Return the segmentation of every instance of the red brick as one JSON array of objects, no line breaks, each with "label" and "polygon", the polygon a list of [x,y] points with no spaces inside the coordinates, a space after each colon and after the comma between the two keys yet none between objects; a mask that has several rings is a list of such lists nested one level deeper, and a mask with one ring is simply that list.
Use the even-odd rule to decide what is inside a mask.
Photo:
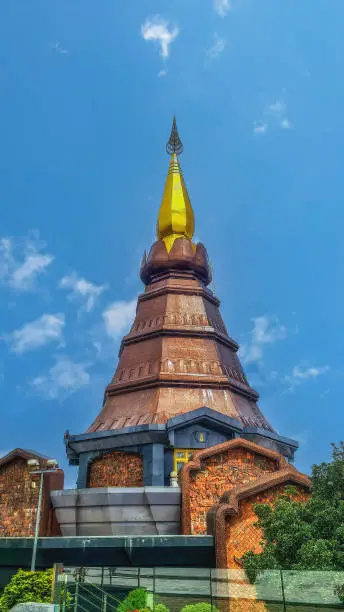
[{"label": "red brick", "polygon": [[89,487],[143,487],[143,463],[142,456],[136,453],[126,453],[115,451],[107,453],[102,456],[95,459],[90,466],[89,475]]}]

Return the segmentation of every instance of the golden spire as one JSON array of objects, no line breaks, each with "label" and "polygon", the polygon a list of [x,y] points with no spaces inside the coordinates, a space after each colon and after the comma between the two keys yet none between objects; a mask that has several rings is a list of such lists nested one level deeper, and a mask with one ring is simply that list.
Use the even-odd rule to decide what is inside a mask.
[{"label": "golden spire", "polygon": [[176,238],[185,237],[191,241],[194,233],[194,216],[192,207],[179,163],[178,156],[183,150],[183,146],[178,133],[175,116],[173,120],[171,135],[166,147],[167,152],[171,155],[171,159],[157,222],[157,238],[164,241],[168,252],[170,251]]}]

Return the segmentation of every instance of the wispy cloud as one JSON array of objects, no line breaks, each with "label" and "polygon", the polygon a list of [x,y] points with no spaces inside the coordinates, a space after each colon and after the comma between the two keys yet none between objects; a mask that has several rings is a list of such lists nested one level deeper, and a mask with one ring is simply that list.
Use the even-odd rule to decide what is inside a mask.
[{"label": "wispy cloud", "polygon": [[295,379],[304,380],[313,379],[329,371],[330,367],[328,365],[324,366],[317,367],[313,366],[304,366],[298,365],[293,368],[292,373],[292,378]]},{"label": "wispy cloud", "polygon": [[137,300],[136,298],[130,301],[116,301],[109,305],[107,309],[102,314],[107,334],[112,338],[116,339],[127,331],[135,316]]},{"label": "wispy cloud", "polygon": [[293,392],[297,386],[306,381],[315,380],[320,376],[326,374],[330,369],[330,365],[320,366],[315,366],[307,364],[300,364],[293,367],[291,374],[284,377],[284,383],[288,385],[287,393]]},{"label": "wispy cloud", "polygon": [[62,343],[63,339],[62,334],[65,323],[65,318],[63,314],[44,314],[39,318],[31,322],[26,324],[21,328],[12,332],[8,337],[8,340],[11,346],[11,350],[16,353],[21,354],[28,351],[40,348],[50,343],[55,342]]},{"label": "wispy cloud", "polygon": [[54,43],[50,43],[51,48],[52,48],[58,53],[62,55],[68,55],[69,53],[70,52],[66,49],[62,47],[61,48],[60,42],[56,42]]},{"label": "wispy cloud", "polygon": [[154,16],[154,17],[147,19],[141,27],[141,34],[145,41],[154,41],[159,47],[162,58],[166,60],[169,56],[170,46],[177,37],[179,33],[179,29],[170,25],[165,19],[158,15]]},{"label": "wispy cloud", "polygon": [[86,279],[78,277],[76,273],[72,273],[71,275],[62,277],[59,283],[59,288],[70,290],[68,295],[69,299],[77,299],[82,300],[84,309],[89,313],[94,307],[101,294],[107,289],[107,285],[96,285]]},{"label": "wispy cloud", "polygon": [[280,123],[281,128],[286,130],[291,129],[294,127],[288,118],[283,118]]},{"label": "wispy cloud", "polygon": [[159,77],[163,77],[167,75],[167,70],[165,69],[163,69],[159,71],[157,76]]},{"label": "wispy cloud", "polygon": [[259,123],[254,123],[254,133],[258,135],[262,135],[266,133],[268,129],[268,127],[267,123],[261,122]]},{"label": "wispy cloud", "polygon": [[213,60],[217,58],[224,50],[226,45],[226,43],[225,39],[221,38],[217,33],[213,33],[213,43],[209,49],[207,49],[206,54],[208,60]]},{"label": "wispy cloud", "polygon": [[292,129],[292,124],[287,115],[287,106],[284,100],[278,99],[271,104],[267,105],[265,112],[266,115],[270,115],[277,123],[282,129]]},{"label": "wispy cloud", "polygon": [[39,241],[37,237],[21,239],[17,241],[10,237],[5,237],[0,240],[0,282],[18,291],[27,291],[33,289],[38,276],[43,273],[53,260],[53,258],[50,254],[40,252],[44,249],[44,245]]},{"label": "wispy cloud", "polygon": [[87,370],[90,364],[72,361],[68,356],[58,356],[54,365],[50,368],[46,374],[37,377],[29,381],[30,386],[40,395],[45,399],[64,399],[64,398],[90,383],[90,375]]},{"label": "wispy cloud", "polygon": [[215,12],[221,17],[225,17],[231,9],[232,8],[231,4],[231,0],[213,0],[213,4]]},{"label": "wispy cloud", "polygon": [[289,130],[293,129],[293,125],[291,121],[288,116],[287,107],[285,100],[280,98],[266,105],[263,111],[263,119],[253,124],[254,128],[254,133],[258,135],[262,135],[266,133],[269,127],[277,127],[284,130]]},{"label": "wispy cloud", "polygon": [[242,345],[240,351],[241,358],[245,364],[256,363],[261,362],[265,345],[274,343],[279,340],[284,340],[287,336],[287,328],[283,325],[281,325],[277,317],[261,316],[252,319],[253,323],[253,328],[250,334],[250,341]]}]

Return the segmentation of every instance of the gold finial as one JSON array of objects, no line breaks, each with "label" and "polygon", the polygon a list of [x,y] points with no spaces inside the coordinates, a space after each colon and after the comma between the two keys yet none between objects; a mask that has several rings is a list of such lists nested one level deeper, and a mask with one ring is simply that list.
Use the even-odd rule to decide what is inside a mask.
[{"label": "gold finial", "polygon": [[185,237],[191,241],[194,233],[194,216],[193,211],[184,180],[177,155],[183,152],[183,146],[178,133],[175,116],[174,116],[172,127],[171,135],[166,147],[167,152],[171,155],[171,159],[157,222],[157,236],[159,240],[164,240],[168,252],[170,251],[176,238]]}]

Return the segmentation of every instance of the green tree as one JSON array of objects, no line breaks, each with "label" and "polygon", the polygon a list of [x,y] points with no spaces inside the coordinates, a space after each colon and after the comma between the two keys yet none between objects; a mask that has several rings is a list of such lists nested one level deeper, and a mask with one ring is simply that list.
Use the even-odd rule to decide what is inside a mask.
[{"label": "green tree", "polygon": [[131,590],[122,602],[121,602],[117,608],[117,612],[132,612],[140,610],[142,612],[151,612],[151,607],[154,607],[155,612],[169,612],[168,608],[164,604],[160,603],[160,599],[158,595],[154,595],[154,604],[153,601],[153,597],[146,589],[142,588]]},{"label": "green tree", "polygon": [[330,570],[344,571],[344,442],[340,442],[339,446],[332,444],[332,457],[330,462],[313,466],[311,479],[312,485],[312,494],[304,504],[293,499],[296,490],[291,487],[286,487],[285,492],[277,498],[273,506],[266,504],[255,504],[254,509],[258,518],[257,525],[262,529],[262,552],[257,554],[249,552],[244,555],[244,567],[252,581],[260,570],[271,569]]},{"label": "green tree", "polygon": [[47,569],[49,570],[33,572],[20,570],[12,577],[10,581],[5,587],[0,598],[0,611],[6,612],[18,603],[27,602],[50,603],[53,575],[53,569]]}]

